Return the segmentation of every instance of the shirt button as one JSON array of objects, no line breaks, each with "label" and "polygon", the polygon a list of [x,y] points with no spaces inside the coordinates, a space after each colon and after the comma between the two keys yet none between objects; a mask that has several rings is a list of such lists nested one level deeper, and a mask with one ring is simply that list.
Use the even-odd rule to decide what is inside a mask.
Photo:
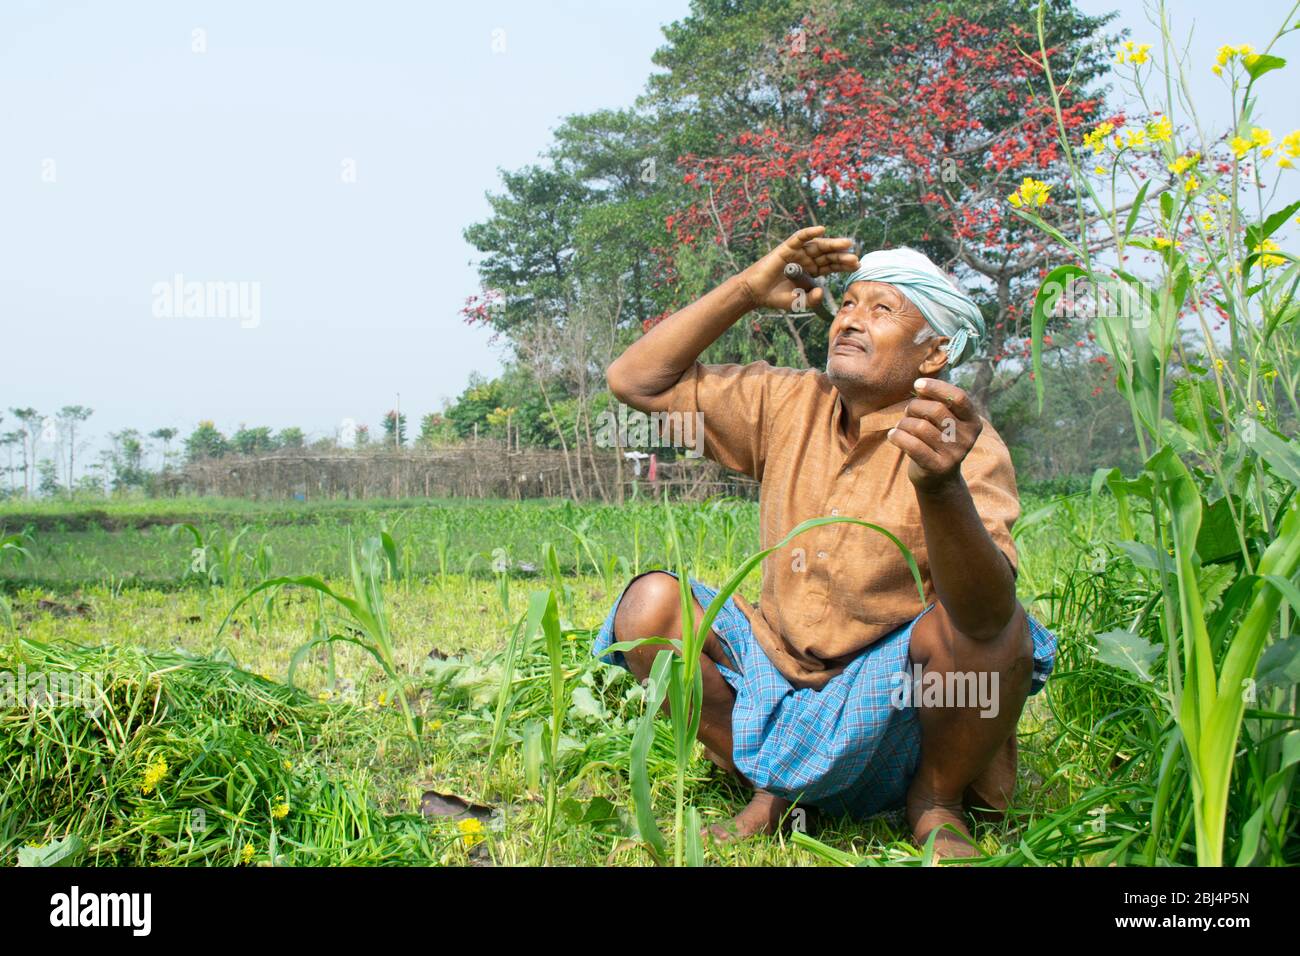
[{"label": "shirt button", "polygon": [[839,515],[839,511],[837,508],[833,508],[830,512],[832,516],[837,516]]},{"label": "shirt button", "polygon": [[818,559],[825,559],[828,557],[827,552],[823,551],[818,551]]}]

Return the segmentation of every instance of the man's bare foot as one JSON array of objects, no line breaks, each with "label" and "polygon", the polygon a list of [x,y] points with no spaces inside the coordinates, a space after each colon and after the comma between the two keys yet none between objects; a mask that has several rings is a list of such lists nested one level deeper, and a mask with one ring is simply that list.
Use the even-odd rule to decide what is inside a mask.
[{"label": "man's bare foot", "polygon": [[776,832],[784,815],[792,802],[758,789],[748,805],[727,824],[714,824],[706,828],[705,834],[720,843],[744,840],[758,834],[772,834]]},{"label": "man's bare foot", "polygon": [[909,792],[907,800],[907,817],[915,842],[923,848],[935,830],[934,859],[970,858],[981,855],[969,831],[961,805],[944,803],[915,792]]}]

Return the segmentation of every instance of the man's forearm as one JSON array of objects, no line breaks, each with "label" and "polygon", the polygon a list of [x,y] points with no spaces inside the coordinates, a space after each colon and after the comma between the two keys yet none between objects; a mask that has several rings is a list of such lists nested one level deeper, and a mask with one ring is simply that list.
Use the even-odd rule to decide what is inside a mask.
[{"label": "man's forearm", "polygon": [[643,411],[660,411],[656,399],[665,395],[708,347],[755,305],[753,296],[744,278],[733,276],[705,295],[668,317],[631,345],[608,369],[607,380],[612,393],[622,401]]},{"label": "man's forearm", "polygon": [[992,539],[980,518],[965,481],[958,477],[935,488],[917,489],[932,579],[938,599],[959,632],[974,639],[990,639],[998,635],[1012,618],[1016,602],[1014,573],[1008,560]]}]

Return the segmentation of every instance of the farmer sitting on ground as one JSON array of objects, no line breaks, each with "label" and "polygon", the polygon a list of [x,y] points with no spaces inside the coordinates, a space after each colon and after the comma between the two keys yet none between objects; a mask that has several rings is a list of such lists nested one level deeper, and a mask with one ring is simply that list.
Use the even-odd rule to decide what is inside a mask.
[{"label": "farmer sitting on ground", "polygon": [[[760,545],[770,548],[807,518],[848,515],[886,528],[911,549],[925,585],[924,604],[902,552],[885,535],[860,525],[834,522],[803,533],[765,560],[758,608],[735,596],[719,614],[701,659],[705,697],[698,736],[712,760],[751,783],[756,795],[730,826],[710,828],[716,840],[774,831],[792,802],[860,817],[903,806],[918,842],[940,827],[935,846],[944,855],[970,854],[965,810],[1004,811],[1010,800],[1016,776],[1016,727],[1025,699],[1040,688],[1052,666],[1056,641],[1016,600],[1017,553],[1009,531],[1021,511],[1008,448],[947,372],[975,353],[985,326],[975,303],[924,255],[906,248],[875,252],[858,261],[849,239],[823,238],[823,226],[800,230],[764,258],[651,329],[608,368],[607,381],[615,397],[642,412],[703,412],[704,455],[760,481]],[[827,370],[700,364],[698,356],[748,311],[819,304],[820,288],[801,296],[783,270],[796,262],[811,276],[853,272],[829,331]],[[669,572],[650,572],[632,580],[595,641],[595,653],[645,679],[661,645],[605,656],[610,643],[680,635],[679,588]],[[923,698],[920,675],[973,678],[992,690],[992,700]],[[716,592],[693,581],[697,620]]]}]

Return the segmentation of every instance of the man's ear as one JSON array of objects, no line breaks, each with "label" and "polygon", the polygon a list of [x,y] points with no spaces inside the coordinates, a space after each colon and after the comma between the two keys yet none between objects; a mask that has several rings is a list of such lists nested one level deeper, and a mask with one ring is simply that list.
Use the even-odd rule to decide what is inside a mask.
[{"label": "man's ear", "polygon": [[948,358],[946,351],[950,338],[945,336],[939,336],[929,340],[930,350],[922,361],[918,371],[924,376],[934,376],[947,364]]}]

